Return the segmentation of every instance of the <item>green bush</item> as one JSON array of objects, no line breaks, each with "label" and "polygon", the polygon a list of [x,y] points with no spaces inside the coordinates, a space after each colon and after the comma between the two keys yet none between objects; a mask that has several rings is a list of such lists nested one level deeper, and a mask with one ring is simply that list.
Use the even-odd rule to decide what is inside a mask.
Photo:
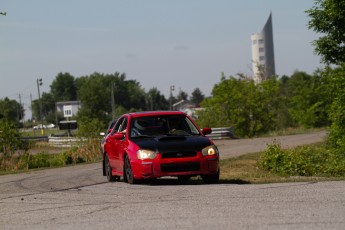
[{"label": "green bush", "polygon": [[263,152],[258,163],[260,168],[280,175],[295,176],[345,176],[345,152],[338,149],[333,149],[322,146],[306,146],[300,147],[290,150],[283,150],[279,144],[272,144]]},{"label": "green bush", "polygon": [[27,169],[29,169],[29,161],[31,156],[30,155],[27,151],[26,153],[25,153],[19,157],[18,162],[16,168],[20,170]]},{"label": "green bush", "polygon": [[4,156],[5,157],[9,158],[13,155],[16,150],[20,149],[21,145],[22,145],[21,140],[21,135],[16,128],[15,124],[4,120],[0,120],[0,152],[2,152]]},{"label": "green bush", "polygon": [[96,162],[101,161],[102,157],[99,151],[99,140],[96,138],[90,138],[86,140],[83,146],[76,146],[71,148],[64,152],[57,154],[51,154],[47,152],[43,152],[33,155],[26,151],[20,155],[4,156],[0,156],[0,170],[6,171],[11,170],[25,170],[38,168],[53,167],[60,167],[73,164],[88,163]]},{"label": "green bush", "polygon": [[39,154],[31,155],[30,155],[28,163],[29,167],[29,169],[40,168],[46,167],[50,167],[50,159],[52,155],[51,155],[48,153],[37,153]]},{"label": "green bush", "polygon": [[53,155],[53,156],[50,160],[50,167],[61,167],[66,165],[67,163],[67,158],[65,154],[61,153],[59,154]]}]

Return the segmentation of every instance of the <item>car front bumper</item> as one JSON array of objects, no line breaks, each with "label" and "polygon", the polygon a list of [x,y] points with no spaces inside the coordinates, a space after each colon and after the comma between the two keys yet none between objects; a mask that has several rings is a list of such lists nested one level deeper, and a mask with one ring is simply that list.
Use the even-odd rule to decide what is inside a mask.
[{"label": "car front bumper", "polygon": [[192,176],[197,175],[205,175],[217,173],[219,169],[219,156],[204,156],[199,152],[196,157],[178,158],[171,158],[163,159],[161,154],[157,154],[156,158],[152,160],[140,160],[136,159],[131,161],[132,168],[134,176],[137,179],[155,178],[167,176],[181,176],[188,175]]}]

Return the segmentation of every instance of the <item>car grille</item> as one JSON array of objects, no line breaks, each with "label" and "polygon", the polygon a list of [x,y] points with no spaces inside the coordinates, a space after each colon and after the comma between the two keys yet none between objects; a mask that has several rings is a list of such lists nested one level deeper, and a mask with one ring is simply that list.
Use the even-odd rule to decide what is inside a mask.
[{"label": "car grille", "polygon": [[191,152],[170,152],[162,153],[161,159],[165,158],[180,158],[189,157],[193,157],[197,156],[197,152],[193,151],[189,151]]},{"label": "car grille", "polygon": [[189,163],[171,164],[161,164],[161,171],[164,172],[185,172],[194,171],[198,171],[200,170],[200,166],[199,162],[191,162]]}]

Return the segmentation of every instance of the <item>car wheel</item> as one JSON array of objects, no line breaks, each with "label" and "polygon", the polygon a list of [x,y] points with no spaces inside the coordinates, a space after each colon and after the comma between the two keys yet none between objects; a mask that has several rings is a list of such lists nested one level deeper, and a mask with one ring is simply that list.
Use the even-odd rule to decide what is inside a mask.
[{"label": "car wheel", "polygon": [[105,154],[105,170],[108,183],[109,182],[113,182],[117,180],[118,180],[118,177],[117,176],[113,176],[112,173],[112,169],[110,165],[108,156],[109,155]]},{"label": "car wheel", "polygon": [[219,182],[220,170],[217,171],[219,172],[212,174],[206,175],[202,175],[203,182],[206,184],[215,184]]},{"label": "car wheel", "polygon": [[125,156],[124,169],[124,177],[125,177],[124,181],[130,184],[134,184],[138,182],[134,177],[130,162],[128,155]]}]

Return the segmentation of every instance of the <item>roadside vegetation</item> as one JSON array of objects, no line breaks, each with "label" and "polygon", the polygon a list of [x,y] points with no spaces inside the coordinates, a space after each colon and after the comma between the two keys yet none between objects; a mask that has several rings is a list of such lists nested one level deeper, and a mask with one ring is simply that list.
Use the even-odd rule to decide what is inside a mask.
[{"label": "roadside vegetation", "polygon": [[[315,154],[314,149],[323,149],[322,145],[318,144],[287,150],[282,150],[279,147],[272,152],[272,148],[276,148],[277,146],[272,146],[262,153],[252,153],[234,158],[221,160],[221,175],[220,179],[221,183],[248,184],[271,183],[296,182],[311,182],[345,180],[345,172],[344,155],[340,158],[343,163],[332,161],[335,156],[324,156],[322,151]],[[289,157],[295,153],[298,159],[296,160]],[[271,165],[267,169],[267,162]],[[278,149],[279,154],[275,153]],[[314,159],[318,157],[318,161]],[[304,150],[306,147],[307,151]],[[330,151],[327,155],[331,153]]]}]

